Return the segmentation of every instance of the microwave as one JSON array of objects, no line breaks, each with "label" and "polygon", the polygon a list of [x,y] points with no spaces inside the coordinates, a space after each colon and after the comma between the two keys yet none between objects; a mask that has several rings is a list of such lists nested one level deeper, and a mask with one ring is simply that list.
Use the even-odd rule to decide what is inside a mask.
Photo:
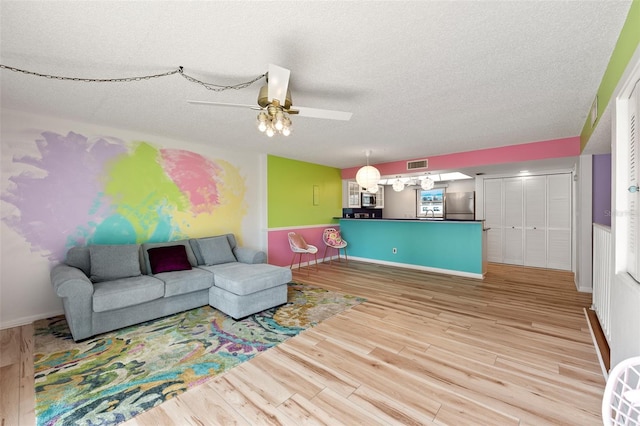
[{"label": "microwave", "polygon": [[361,193],[361,207],[365,208],[366,207],[376,207],[376,198],[375,194],[367,193],[362,192],[364,193]]}]

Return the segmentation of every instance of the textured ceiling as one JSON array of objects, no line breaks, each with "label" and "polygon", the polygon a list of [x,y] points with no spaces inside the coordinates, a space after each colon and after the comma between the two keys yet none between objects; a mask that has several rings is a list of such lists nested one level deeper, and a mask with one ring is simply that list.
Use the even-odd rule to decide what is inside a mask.
[{"label": "textured ceiling", "polygon": [[575,136],[579,135],[629,9],[631,1],[584,1],[258,2],[1,1],[0,14],[0,63],[41,73],[86,78],[112,78],[162,73],[183,66],[186,73],[207,82],[233,85],[265,73],[269,62],[291,69],[291,88],[294,105],[353,112],[350,122],[293,117],[294,133],[288,137],[267,138],[255,130],[255,110],[187,104],[186,100],[255,104],[261,81],[245,89],[213,92],[176,75],[147,81],[123,83],[86,83],[51,80],[0,70],[2,107],[73,119],[235,150],[257,151],[320,164],[344,168],[363,164],[365,150],[372,150],[371,163],[377,163]]}]

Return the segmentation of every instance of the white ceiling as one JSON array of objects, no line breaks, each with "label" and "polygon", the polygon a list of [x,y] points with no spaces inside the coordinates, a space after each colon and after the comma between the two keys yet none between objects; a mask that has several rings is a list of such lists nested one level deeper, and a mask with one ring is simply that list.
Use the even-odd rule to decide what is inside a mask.
[{"label": "white ceiling", "polygon": [[632,1],[463,1],[323,2],[113,1],[0,1],[0,63],[40,73],[85,78],[113,78],[163,73],[183,65],[185,73],[204,81],[220,84],[241,83],[265,73],[270,62],[290,69],[293,105],[354,112],[350,122],[293,117],[294,134],[269,139],[255,129],[255,110],[187,104],[188,99],[255,105],[260,82],[241,90],[212,92],[177,75],[158,79],[125,83],[87,83],[51,80],[0,69],[2,107],[62,117],[201,143],[226,149],[255,151],[341,168],[363,165],[366,150],[372,150],[371,164],[575,136],[579,135]]}]

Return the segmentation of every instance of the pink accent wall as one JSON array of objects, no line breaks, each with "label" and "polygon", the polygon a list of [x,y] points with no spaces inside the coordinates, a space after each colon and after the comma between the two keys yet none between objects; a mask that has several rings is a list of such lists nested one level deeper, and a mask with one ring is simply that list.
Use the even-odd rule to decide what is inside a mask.
[{"label": "pink accent wall", "polygon": [[[317,254],[319,263],[326,247],[322,240],[323,229],[331,227],[339,229],[338,225],[328,225],[325,227],[318,227],[281,229],[270,231],[268,233],[268,263],[273,265],[282,266],[290,266],[292,260],[293,254],[289,246],[288,239],[288,233],[292,231],[302,235],[306,242],[317,247],[319,252]],[[303,255],[302,262],[307,262],[307,255]],[[298,257],[296,256],[296,264],[299,262]],[[310,260],[313,262],[313,255]]]},{"label": "pink accent wall", "polygon": [[[494,164],[498,164],[566,157],[580,155],[580,136],[574,137],[493,148],[435,156],[425,156],[414,159],[428,158],[428,170],[444,170]],[[382,175],[392,175],[406,172],[406,162],[410,160],[385,163],[375,165]],[[341,170],[342,179],[353,179],[361,166]]]}]

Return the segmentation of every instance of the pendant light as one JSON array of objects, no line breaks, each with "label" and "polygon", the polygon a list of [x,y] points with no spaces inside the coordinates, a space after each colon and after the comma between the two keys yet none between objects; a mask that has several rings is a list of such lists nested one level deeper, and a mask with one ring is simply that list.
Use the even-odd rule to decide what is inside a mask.
[{"label": "pendant light", "polygon": [[427,176],[426,178],[422,180],[421,184],[421,188],[424,190],[428,190],[433,189],[433,188],[435,184],[434,180]]},{"label": "pendant light", "polygon": [[365,153],[367,161],[367,165],[360,168],[356,175],[356,180],[359,186],[363,188],[372,188],[377,185],[380,180],[380,172],[374,167],[369,165],[369,157],[372,151],[368,150]]},{"label": "pendant light", "polygon": [[405,185],[403,181],[398,177],[393,183],[392,185],[392,189],[397,192],[398,192],[402,191],[405,187]]}]

